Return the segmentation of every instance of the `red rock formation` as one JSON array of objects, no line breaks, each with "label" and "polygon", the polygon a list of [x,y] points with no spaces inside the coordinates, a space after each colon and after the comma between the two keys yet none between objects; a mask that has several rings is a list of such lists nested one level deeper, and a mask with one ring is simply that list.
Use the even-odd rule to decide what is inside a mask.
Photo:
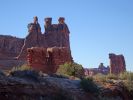
[{"label": "red rock formation", "polygon": [[126,71],[126,68],[124,56],[122,55],[109,54],[110,64],[110,73],[117,74],[121,73],[122,72]]},{"label": "red rock formation", "polygon": [[66,24],[65,23],[65,18],[61,17],[58,19],[59,23],[57,24],[52,24],[52,18],[45,18],[45,27],[44,25],[45,29],[45,37],[47,44],[48,47],[55,47],[53,46],[60,47],[66,47],[70,48],[69,37],[69,33],[70,33],[68,28]]},{"label": "red rock formation", "polygon": [[[42,34],[40,25],[39,25],[37,16],[35,16],[33,22],[29,24],[28,25],[28,34],[25,39],[21,39],[9,36],[0,36],[0,59],[5,60],[6,63],[7,59],[14,60],[15,56],[18,60],[18,61],[22,61],[25,62],[27,58],[26,59],[27,53],[27,48],[36,47],[40,47],[39,51],[43,46],[43,50],[45,48],[58,47],[64,47],[68,48],[68,52],[70,52],[69,34],[70,33],[68,28],[64,21],[65,19],[62,17],[59,18],[59,23],[57,24],[52,24],[52,18],[46,18],[45,21],[45,30],[44,34]],[[56,54],[56,52],[60,52],[60,49],[58,48],[58,50],[54,49],[52,49],[52,55],[55,55],[52,57],[54,57],[59,54]],[[7,63],[3,64],[5,65],[2,64],[2,66],[7,65],[5,64]],[[48,54],[48,51],[47,52],[43,52]],[[36,54],[38,58],[39,55]],[[51,53],[50,50],[49,53]],[[54,58],[53,58],[54,60],[56,59]],[[53,61],[52,64],[54,64]],[[44,61],[39,61],[42,62]],[[47,50],[49,49],[45,49]],[[62,48],[61,50],[63,50]],[[66,52],[65,50],[64,52]],[[64,56],[66,56],[65,54]],[[1,66],[1,62],[0,64]],[[57,63],[56,65],[58,65]],[[64,60],[65,62],[65,59]]]},{"label": "red rock formation", "polygon": [[28,57],[27,55],[28,64],[33,68],[37,70],[42,71],[46,73],[55,73],[57,70],[59,66],[60,65],[65,63],[66,62],[72,62],[71,52],[70,52],[69,48],[63,47],[58,47],[46,48],[32,47],[34,48],[29,48],[28,51]]},{"label": "red rock formation", "polygon": [[26,50],[28,49],[26,48],[37,47],[43,47],[47,48],[52,47],[66,47],[70,49],[69,37],[69,33],[70,33],[68,28],[64,21],[65,19],[62,17],[59,18],[59,24],[52,24],[52,18],[45,18],[45,30],[44,34],[41,34],[40,29],[41,29],[39,24],[36,19],[35,21],[36,16],[33,23],[28,24],[28,31],[29,33],[25,40],[24,44],[18,57],[20,59],[25,59],[27,54]]},{"label": "red rock formation", "polygon": [[10,77],[3,76],[1,72],[0,75],[0,100],[100,100],[95,98],[92,93],[87,93],[84,91],[83,90],[79,84],[80,84],[80,80],[72,80],[61,78],[52,77],[48,76],[43,77],[38,75],[37,73],[29,71],[20,71],[16,72],[10,73]]},{"label": "red rock formation", "polygon": [[17,56],[19,53],[24,42],[24,39],[22,39],[10,36],[6,35],[0,35],[0,59],[3,59],[1,60],[6,59],[10,59]]}]

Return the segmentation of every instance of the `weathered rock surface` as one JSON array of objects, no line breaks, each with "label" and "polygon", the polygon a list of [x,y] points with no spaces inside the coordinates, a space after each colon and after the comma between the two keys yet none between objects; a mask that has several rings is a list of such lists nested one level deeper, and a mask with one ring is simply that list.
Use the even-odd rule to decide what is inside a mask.
[{"label": "weathered rock surface", "polygon": [[12,36],[4,35],[0,35],[0,69],[7,70],[11,69],[13,66],[18,66],[24,63],[26,61],[22,61],[20,60],[18,61],[13,59],[20,53],[18,52],[20,52],[24,42],[24,39],[18,38]]},{"label": "weathered rock surface", "polygon": [[[131,92],[132,91],[129,92],[125,87],[121,81],[116,80],[116,81],[113,82],[112,80],[112,83],[107,83],[103,85],[102,83],[103,87],[102,87],[100,92],[101,98],[103,98],[106,100],[108,99],[111,100],[132,100],[133,96],[133,91]],[[102,100],[104,99],[100,99]]]},{"label": "weathered rock surface", "polygon": [[60,78],[46,77],[38,77],[38,80],[40,81],[33,81],[27,80],[27,78],[9,77],[0,77],[0,99],[3,100],[96,100],[92,93],[88,94],[83,91],[80,87],[80,81],[78,80],[72,80]]},{"label": "weathered rock surface", "polygon": [[5,59],[6,60],[0,60],[0,69],[6,71],[13,69],[11,68],[13,67],[20,66],[28,62],[21,60],[12,60],[14,59],[9,60]]},{"label": "weathered rock surface", "polygon": [[24,41],[24,39],[14,37],[10,36],[6,35],[8,36],[4,35],[0,35],[0,59],[12,59],[12,58],[17,56],[19,53],[23,45]]},{"label": "weathered rock surface", "polygon": [[60,65],[65,63],[66,62],[71,63],[69,62],[73,62],[70,50],[68,49],[70,48],[62,47],[56,47],[48,48],[32,47],[34,48],[29,48],[28,51],[28,57],[27,55],[28,65],[29,65],[33,68],[37,70],[44,71],[42,72],[49,73],[55,73],[57,70],[59,66]]},{"label": "weathered rock surface", "polygon": [[126,71],[126,66],[124,56],[122,55],[109,54],[110,62],[110,72],[114,74],[120,74],[122,72]]},{"label": "weathered rock surface", "polygon": [[50,77],[52,76],[46,75],[48,76],[31,71],[27,70],[29,71],[19,71],[11,73],[7,76],[3,75],[4,74],[0,72],[0,99],[3,100],[132,100],[133,94],[133,93],[129,92],[121,83],[122,82],[104,83],[102,87],[100,87],[100,91],[99,95],[95,95],[95,93],[86,92],[82,89],[80,84],[80,80],[72,80],[64,78]]}]

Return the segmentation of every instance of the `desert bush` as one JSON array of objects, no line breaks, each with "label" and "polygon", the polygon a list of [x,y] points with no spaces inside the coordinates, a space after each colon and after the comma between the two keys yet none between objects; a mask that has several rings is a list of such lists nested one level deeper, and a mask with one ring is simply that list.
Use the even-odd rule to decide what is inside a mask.
[{"label": "desert bush", "polygon": [[133,81],[133,73],[131,72],[124,72],[119,74],[119,79],[124,80],[129,80]]},{"label": "desert bush", "polygon": [[100,73],[97,74],[93,76],[94,79],[105,82],[106,81],[109,79],[119,80],[117,79],[124,80],[129,80],[133,81],[133,73],[131,72],[124,72],[117,75],[113,74],[104,75]]},{"label": "desert bush", "polygon": [[123,80],[127,80],[128,76],[129,76],[127,72],[124,72],[119,74],[119,79]]},{"label": "desert bush", "polygon": [[13,67],[12,69],[9,73],[8,76],[22,78],[27,79],[33,81],[38,81],[38,77],[40,76],[40,73],[34,70],[29,66],[25,65],[21,65],[23,66]]},{"label": "desert bush", "polygon": [[66,63],[64,64],[59,66],[58,71],[57,69],[57,74],[66,75],[64,76],[69,76],[82,77],[84,74],[84,70],[82,66],[82,65],[75,63]]},{"label": "desert bush", "polygon": [[123,81],[123,83],[126,88],[129,92],[133,91],[133,81],[129,80],[125,80],[127,81]]},{"label": "desert bush", "polygon": [[117,80],[118,78],[118,76],[114,74],[108,74],[107,76],[106,74],[106,79],[112,79]]},{"label": "desert bush", "polygon": [[91,77],[89,78],[83,78],[80,83],[81,86],[86,92],[99,93],[99,90],[97,86],[93,80],[93,78]]},{"label": "desert bush", "polygon": [[37,71],[33,70],[16,70],[18,71],[14,71],[10,72],[9,76],[11,77],[15,77],[19,78],[26,79],[29,81],[33,81],[38,82],[39,80],[40,75],[39,74]]},{"label": "desert bush", "polygon": [[15,71],[19,71],[17,70],[22,71],[27,70],[31,70],[33,69],[29,66],[25,64],[21,66],[19,66],[13,67],[11,70],[11,72]]},{"label": "desert bush", "polygon": [[98,81],[105,82],[106,82],[106,75],[99,73],[95,75],[94,74],[93,78]]},{"label": "desert bush", "polygon": [[119,74],[119,79],[123,80],[123,83],[126,88],[129,92],[133,91],[133,73],[131,72],[124,72]]},{"label": "desert bush", "polygon": [[74,69],[71,68],[72,64],[70,63],[66,63],[64,64],[59,66],[58,71],[57,69],[57,74],[66,75],[66,76],[69,75],[69,76],[73,75]]}]

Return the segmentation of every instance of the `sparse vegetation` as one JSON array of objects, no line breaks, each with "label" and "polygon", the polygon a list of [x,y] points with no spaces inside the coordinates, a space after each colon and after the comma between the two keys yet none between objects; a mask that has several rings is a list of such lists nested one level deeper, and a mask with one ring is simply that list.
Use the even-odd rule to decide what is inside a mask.
[{"label": "sparse vegetation", "polygon": [[13,67],[11,71],[10,71],[8,76],[16,77],[23,78],[33,81],[38,81],[38,77],[40,76],[40,73],[34,70],[29,66],[24,64],[24,65],[16,67]]},{"label": "sparse vegetation", "polygon": [[97,74],[93,76],[93,78],[95,81],[104,82],[114,82],[110,80],[117,80],[115,81],[119,80],[123,83],[124,87],[130,92],[133,92],[133,73],[131,72],[124,72],[122,73],[118,74],[120,75],[111,74],[105,75],[101,74]]},{"label": "sparse vegetation", "polygon": [[128,80],[133,81],[133,73],[131,72],[122,72],[124,73],[120,73],[119,75],[112,74],[104,75],[100,73],[93,76],[94,79],[100,81],[106,82],[107,80],[111,80],[111,79],[116,80],[120,79],[118,80]]},{"label": "sparse vegetation", "polygon": [[118,79],[118,75],[112,74],[108,74],[107,76],[106,74],[106,79],[112,79],[117,80]]},{"label": "sparse vegetation", "polygon": [[18,70],[16,71],[10,72],[9,76],[21,78],[28,79],[29,81],[33,81],[38,82],[40,80],[38,78],[40,77],[39,73],[33,70],[24,70],[20,71],[22,70]]},{"label": "sparse vegetation", "polygon": [[127,81],[123,81],[123,83],[127,90],[130,92],[132,91],[133,93],[133,81],[129,80],[125,80]]},{"label": "sparse vegetation", "polygon": [[129,80],[133,81],[133,73],[131,72],[124,72],[119,74],[119,79],[124,80]]},{"label": "sparse vegetation", "polygon": [[106,77],[107,79],[106,75],[104,75],[100,73],[98,75],[97,73],[94,77],[93,75],[94,80],[101,81],[102,82],[106,82]]},{"label": "sparse vegetation", "polygon": [[11,70],[11,72],[15,71],[19,71],[17,70],[22,71],[27,70],[31,70],[33,69],[29,66],[25,64],[21,66],[19,66],[13,67]]},{"label": "sparse vegetation", "polygon": [[112,80],[116,80],[119,79],[118,75],[110,74],[106,75],[99,73],[95,75],[94,74],[93,78],[95,81],[104,82],[108,82]]},{"label": "sparse vegetation", "polygon": [[93,78],[91,77],[89,78],[83,78],[80,83],[82,88],[87,92],[96,93],[100,92],[99,91],[98,87],[97,86],[93,80]]},{"label": "sparse vegetation", "polygon": [[131,72],[123,72],[125,73],[121,73],[119,76],[119,78],[123,80],[124,85],[130,93],[132,91],[133,93],[133,73]]},{"label": "sparse vegetation", "polygon": [[65,75],[66,76],[72,76],[79,77],[79,78],[83,76],[84,76],[84,71],[82,65],[75,63],[66,63],[64,64],[59,66],[58,71],[57,69],[57,74]]}]

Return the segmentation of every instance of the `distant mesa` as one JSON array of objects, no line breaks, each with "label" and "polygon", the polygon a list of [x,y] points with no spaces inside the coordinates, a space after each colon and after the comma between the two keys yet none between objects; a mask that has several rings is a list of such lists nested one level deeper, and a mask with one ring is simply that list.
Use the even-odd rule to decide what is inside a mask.
[{"label": "distant mesa", "polygon": [[100,64],[98,68],[85,68],[85,75],[88,76],[88,75],[91,76],[95,75],[99,73],[106,75],[110,73],[113,74],[119,74],[126,71],[126,68],[125,59],[123,55],[117,55],[113,53],[110,53],[109,56],[110,62],[110,66],[105,67],[102,62],[101,64],[100,62]]},{"label": "distant mesa", "polygon": [[92,76],[98,74],[98,73],[106,75],[109,74],[110,70],[109,66],[105,67],[103,63],[99,63],[101,64],[97,67],[99,68],[85,68],[85,75],[88,76]]}]

